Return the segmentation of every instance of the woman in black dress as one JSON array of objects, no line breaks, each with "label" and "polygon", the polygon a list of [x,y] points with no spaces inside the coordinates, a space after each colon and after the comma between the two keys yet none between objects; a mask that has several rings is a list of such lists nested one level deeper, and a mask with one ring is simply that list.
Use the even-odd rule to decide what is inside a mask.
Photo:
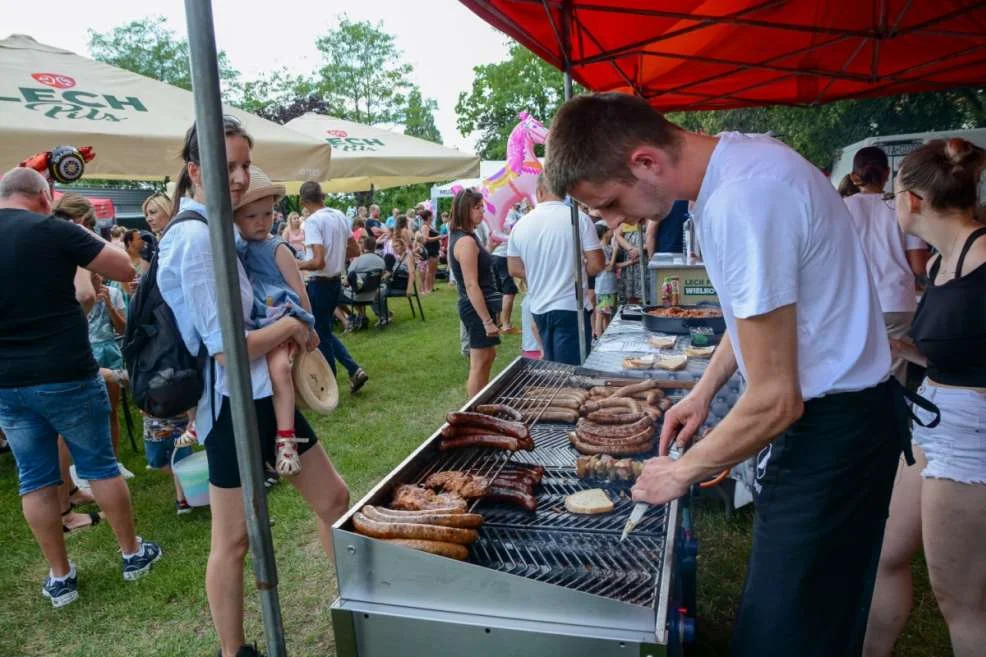
[{"label": "woman in black dress", "polygon": [[483,199],[481,193],[465,188],[454,197],[450,226],[449,261],[459,294],[458,306],[460,318],[468,331],[470,351],[470,371],[467,386],[468,397],[474,397],[488,382],[492,364],[496,356],[496,345],[500,344],[499,333],[495,319],[501,310],[501,298],[494,285],[491,264],[491,256],[476,238],[473,230],[483,222]]}]

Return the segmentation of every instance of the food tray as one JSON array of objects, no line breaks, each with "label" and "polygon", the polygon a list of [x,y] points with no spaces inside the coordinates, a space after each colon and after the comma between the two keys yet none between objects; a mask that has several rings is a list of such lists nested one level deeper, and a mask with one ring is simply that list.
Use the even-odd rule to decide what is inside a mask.
[{"label": "food tray", "polygon": [[[688,335],[691,327],[710,327],[716,335],[721,335],[726,329],[724,317],[689,318],[667,317],[659,317],[649,314],[649,311],[665,308],[661,306],[650,306],[645,308],[642,318],[643,327],[649,331],[663,333],[681,335]],[[687,310],[700,310],[719,309],[716,304],[699,304],[690,306],[684,305],[678,307]]]}]

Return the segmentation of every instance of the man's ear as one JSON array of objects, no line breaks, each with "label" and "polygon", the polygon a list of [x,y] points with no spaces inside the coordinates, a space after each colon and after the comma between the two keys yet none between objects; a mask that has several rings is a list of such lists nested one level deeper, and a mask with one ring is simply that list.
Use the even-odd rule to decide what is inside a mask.
[{"label": "man's ear", "polygon": [[[630,152],[628,165],[631,171],[643,173],[644,171],[648,172],[651,176],[659,176],[663,174],[669,160],[667,153],[656,147],[644,144],[635,148]],[[638,174],[638,178],[643,177]]]}]

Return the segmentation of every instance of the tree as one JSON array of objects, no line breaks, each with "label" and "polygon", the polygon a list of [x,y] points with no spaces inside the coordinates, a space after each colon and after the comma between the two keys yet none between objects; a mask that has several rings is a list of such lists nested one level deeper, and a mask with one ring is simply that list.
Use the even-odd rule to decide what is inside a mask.
[{"label": "tree", "polygon": [[795,107],[781,106],[705,112],[669,113],[668,118],[686,128],[713,134],[726,130],[749,132],[772,132],[822,169],[829,168],[841,147],[871,136],[886,135],[976,127],[986,124],[983,89],[959,89],[950,91],[900,95],[873,99],[839,101],[814,107]]},{"label": "tree", "polygon": [[409,82],[412,66],[401,61],[402,52],[396,47],[394,36],[383,31],[381,23],[374,24],[368,21],[352,21],[343,16],[336,28],[316,40],[316,46],[322,54],[325,64],[320,70],[316,90],[322,97],[335,116],[368,125],[389,124],[400,124],[403,119],[408,95],[414,86]]},{"label": "tree", "polygon": [[419,89],[415,88],[408,95],[406,108],[404,114],[403,122],[405,135],[421,138],[435,143],[442,144],[442,136],[436,125],[434,115],[438,105],[434,99],[423,99]]},{"label": "tree", "polygon": [[[136,20],[114,28],[105,34],[89,30],[89,49],[93,59],[121,68],[188,90],[192,88],[189,60],[189,46],[187,40],[168,28],[163,15]],[[217,54],[220,80],[224,98],[227,102],[239,98],[239,72],[233,68],[226,53],[220,50]]]},{"label": "tree", "polygon": [[292,75],[285,67],[270,74],[263,75],[256,80],[247,82],[243,85],[243,92],[239,107],[244,110],[280,124],[283,124],[308,112],[331,114],[331,108],[322,96],[316,91],[318,80],[301,75]]},{"label": "tree", "polygon": [[[476,150],[483,159],[504,159],[507,139],[518,120],[518,112],[525,110],[546,123],[551,119],[564,99],[563,74],[516,42],[510,47],[508,60],[475,67],[472,89],[468,92],[461,92],[455,109],[458,116],[457,128],[464,135],[480,132]],[[572,93],[581,93],[580,88]]]}]

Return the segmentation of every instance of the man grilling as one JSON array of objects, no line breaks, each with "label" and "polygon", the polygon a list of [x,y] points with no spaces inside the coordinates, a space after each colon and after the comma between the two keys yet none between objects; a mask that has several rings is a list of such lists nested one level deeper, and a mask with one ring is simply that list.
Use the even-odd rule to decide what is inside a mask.
[{"label": "man grilling", "polygon": [[665,417],[661,438],[662,455],[673,441],[686,446],[707,418],[712,398],[738,368],[747,382],[747,390],[723,421],[676,462],[664,456],[649,460],[633,491],[633,499],[661,505],[686,493],[690,485],[758,453],[753,549],[733,637],[733,656],[859,656],[901,441],[894,419],[889,374],[891,359],[879,305],[860,246],[844,203],[820,172],[787,146],[766,136],[735,133],[707,136],[687,132],[665,120],[642,99],[621,94],[598,94],[571,99],[558,112],[549,137],[546,170],[555,193],[569,193],[600,213],[610,227],[668,213],[675,199],[695,200],[695,219],[709,277],[719,294],[727,330],[700,382]]}]

